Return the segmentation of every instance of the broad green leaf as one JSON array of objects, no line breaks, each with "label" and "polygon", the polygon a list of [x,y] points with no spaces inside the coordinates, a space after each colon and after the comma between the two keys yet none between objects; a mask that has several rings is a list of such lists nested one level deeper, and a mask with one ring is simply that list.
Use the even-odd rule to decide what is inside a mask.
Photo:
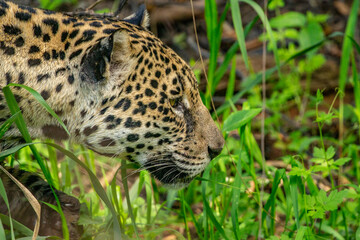
[{"label": "broad green leaf", "polygon": [[318,202],[321,203],[325,203],[327,199],[327,197],[326,192],[322,189],[321,189],[316,197]]},{"label": "broad green leaf", "polygon": [[320,158],[324,159],[325,158],[324,151],[321,149],[317,147],[314,147],[313,152],[314,159],[315,158]]},{"label": "broad green leaf", "polygon": [[[299,34],[299,41],[300,47],[301,49],[305,49],[315,44],[324,40],[324,35],[323,30],[320,24],[314,21],[307,23],[306,27],[302,28]],[[316,48],[307,53],[307,55],[311,56],[312,55],[317,51]]]},{"label": "broad green leaf", "polygon": [[335,151],[334,147],[332,146],[330,146],[326,151],[326,156],[327,160],[329,160],[333,158],[336,152]]},{"label": "broad green leaf", "polygon": [[324,209],[320,208],[317,208],[317,209],[309,211],[307,214],[307,215],[313,217],[311,218],[323,219],[325,214],[325,213]]},{"label": "broad green leaf", "polygon": [[311,172],[324,172],[328,171],[328,167],[326,166],[320,165],[317,165],[313,166],[309,169],[311,169]]},{"label": "broad green leaf", "polygon": [[307,169],[297,167],[293,167],[289,173],[288,174],[292,176],[297,176],[306,178],[311,174],[310,170],[305,170]]},{"label": "broad green leaf", "polygon": [[334,164],[338,166],[342,166],[351,160],[351,158],[346,157],[344,158],[340,158],[335,161]]},{"label": "broad green leaf", "polygon": [[232,113],[224,122],[223,131],[229,131],[237,129],[245,125],[252,119],[261,112],[262,109],[260,108],[254,108],[256,109],[243,110]]},{"label": "broad green leaf", "polygon": [[324,206],[325,208],[325,210],[329,211],[336,210],[341,202],[342,202],[344,197],[345,199],[347,195],[347,190],[343,190],[339,192],[337,190],[333,190],[329,195],[326,200],[326,202]]},{"label": "broad green leaf", "polygon": [[306,203],[307,206],[305,206],[309,209],[313,209],[315,206],[316,202],[315,197],[314,197],[310,195],[305,195]]},{"label": "broad green leaf", "polygon": [[270,20],[270,25],[272,28],[276,28],[280,29],[283,28],[300,27],[304,27],[306,23],[306,17],[302,14],[298,12],[287,12],[271,19]]},{"label": "broad green leaf", "polygon": [[268,9],[271,10],[276,10],[274,9],[279,8],[284,7],[285,3],[284,4],[284,0],[272,0],[274,1],[270,1],[268,5]]}]

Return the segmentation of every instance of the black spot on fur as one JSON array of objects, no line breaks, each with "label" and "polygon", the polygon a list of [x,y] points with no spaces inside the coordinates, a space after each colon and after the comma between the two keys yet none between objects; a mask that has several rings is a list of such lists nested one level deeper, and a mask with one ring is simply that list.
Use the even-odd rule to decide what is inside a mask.
[{"label": "black spot on fur", "polygon": [[96,31],[92,30],[86,30],[83,32],[83,36],[80,39],[75,42],[75,46],[76,46],[84,42],[86,42],[91,41],[94,37],[94,36],[96,33]]},{"label": "black spot on fur", "polygon": [[53,49],[52,52],[52,57],[53,59],[57,59],[59,55],[55,49]]},{"label": "black spot on fur", "polygon": [[64,49],[65,51],[69,48],[70,44],[69,42],[66,42]]},{"label": "black spot on fur", "polygon": [[151,89],[147,88],[145,91],[145,95],[150,97],[154,95],[154,93]]},{"label": "black spot on fur", "polygon": [[125,98],[124,106],[123,107],[123,111],[125,111],[129,109],[131,105],[131,100],[130,100],[127,98]]},{"label": "black spot on fur", "polygon": [[24,84],[25,81],[24,74],[25,73],[21,72],[19,73],[18,82],[20,84]]},{"label": "black spot on fur", "polygon": [[130,84],[127,88],[126,86],[126,93],[131,93],[132,91],[132,87]]},{"label": "black spot on fur", "polygon": [[50,54],[48,52],[44,52],[43,55],[43,56],[45,60],[49,60],[50,58]]},{"label": "black spot on fur", "polygon": [[73,27],[84,26],[84,23],[80,22],[76,23],[75,24],[74,22]]},{"label": "black spot on fur", "polygon": [[22,33],[22,32],[18,27],[10,25],[3,25],[4,31],[6,34],[13,35],[18,35]]},{"label": "black spot on fur", "polygon": [[109,146],[113,146],[116,145],[116,141],[115,140],[108,137],[104,137],[99,143],[101,146],[105,147]]},{"label": "black spot on fur", "polygon": [[24,39],[22,37],[18,37],[15,41],[14,44],[15,42],[16,47],[22,47],[24,44]]},{"label": "black spot on fur", "polygon": [[27,20],[31,19],[31,14],[23,12],[16,12],[15,15],[15,17],[21,21],[29,21]]},{"label": "black spot on fur", "polygon": [[74,82],[74,75],[70,75],[69,74],[68,79],[69,84],[73,84]]},{"label": "black spot on fur", "polygon": [[135,141],[139,140],[139,135],[137,134],[129,134],[127,137],[127,141],[132,142],[137,142]]},{"label": "black spot on fur", "polygon": [[153,88],[157,89],[158,87],[158,81],[154,80],[150,80],[152,81],[150,83]]},{"label": "black spot on fur", "polygon": [[10,73],[8,71],[5,75],[6,81],[7,84],[11,83],[12,77]]},{"label": "black spot on fur", "polygon": [[64,60],[66,56],[66,55],[64,51],[60,51],[59,54],[61,60]]},{"label": "black spot on fur", "polygon": [[103,25],[99,22],[95,21],[95,22],[90,23],[90,26],[96,27],[100,27]]},{"label": "black spot on fur", "polygon": [[46,25],[50,26],[53,34],[54,35],[56,34],[59,28],[59,25],[57,20],[53,18],[45,18],[47,19],[43,19],[43,23]]},{"label": "black spot on fur", "polygon": [[61,41],[64,42],[67,38],[69,33],[67,32],[69,31],[64,31],[63,33],[62,31],[61,37]]},{"label": "black spot on fur", "polygon": [[76,51],[71,53],[69,57],[69,61],[70,60],[80,55],[82,51],[82,49],[80,49]]},{"label": "black spot on fur", "polygon": [[15,51],[16,50],[12,47],[5,46],[3,50],[4,50],[4,54],[9,55],[14,55]]},{"label": "black spot on fur", "polygon": [[60,84],[57,85],[56,89],[55,89],[57,93],[61,91],[63,86],[64,85],[60,83]]},{"label": "black spot on fur", "polygon": [[100,115],[106,114],[105,113],[108,109],[110,107],[106,107],[104,108],[100,111]]},{"label": "black spot on fur", "polygon": [[34,45],[32,45],[29,50],[29,54],[34,53],[36,53],[40,51],[39,47]]},{"label": "black spot on fur", "polygon": [[28,6],[19,5],[18,7],[23,10],[25,10],[29,12],[30,13],[31,13],[35,14],[36,12],[37,11],[33,8]]},{"label": "black spot on fur", "polygon": [[50,36],[48,34],[44,34],[43,38],[43,42],[49,42],[50,40]]},{"label": "black spot on fur", "polygon": [[154,102],[150,102],[152,103],[148,103],[150,104],[148,105],[150,109],[154,109],[153,110],[157,108],[157,104]]},{"label": "black spot on fur", "polygon": [[99,126],[94,125],[96,126],[90,127],[86,127],[83,131],[83,132],[85,136],[89,136],[90,135],[96,131],[97,131],[98,127]]},{"label": "black spot on fur", "polygon": [[45,99],[43,100],[47,100],[50,96],[49,92],[45,90],[44,89],[41,93],[41,96]]},{"label": "black spot on fur", "polygon": [[70,33],[69,38],[72,39],[76,37],[79,32],[79,29],[76,29],[74,30]]},{"label": "black spot on fur", "polygon": [[40,26],[38,25],[34,25],[33,28],[34,36],[38,38],[42,36],[42,30]]},{"label": "black spot on fur", "polygon": [[160,71],[156,71],[155,76],[158,78],[162,77],[161,76],[161,72]]},{"label": "black spot on fur", "polygon": [[107,34],[111,34],[117,31],[116,29],[105,29],[104,28],[103,33]]},{"label": "black spot on fur", "polygon": [[157,138],[161,136],[161,134],[159,133],[154,133],[148,132],[146,133],[145,133],[144,137],[147,138]]},{"label": "black spot on fur", "polygon": [[50,77],[49,74],[39,74],[37,77],[37,81],[40,82],[43,80],[48,79]]},{"label": "black spot on fur", "polygon": [[29,67],[37,66],[41,64],[41,59],[29,59],[28,62]]},{"label": "black spot on fur", "polygon": [[128,128],[136,128],[141,127],[141,121],[132,121],[134,120],[130,117],[128,117],[124,124],[125,127]]},{"label": "black spot on fur", "polygon": [[105,122],[112,122],[115,118],[115,116],[113,115],[109,115],[105,118]]}]

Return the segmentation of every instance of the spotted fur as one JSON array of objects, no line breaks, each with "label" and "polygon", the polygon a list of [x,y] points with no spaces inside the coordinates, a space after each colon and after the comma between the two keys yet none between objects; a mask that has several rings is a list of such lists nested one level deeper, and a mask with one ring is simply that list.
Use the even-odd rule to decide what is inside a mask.
[{"label": "spotted fur", "polygon": [[[45,202],[57,206],[56,200],[48,183],[44,181],[41,177],[34,173],[27,172],[16,168],[6,168],[6,170],[28,189],[39,202],[41,206],[41,209],[39,235],[46,236],[54,236],[63,237],[62,230],[62,224],[60,216],[57,212],[44,203]],[[11,217],[31,229],[33,229],[37,220],[35,212],[23,193],[20,189],[4,172],[0,170],[0,177],[6,190],[7,197],[9,202]],[[77,198],[68,195],[60,191],[54,190],[60,202],[68,227],[70,238],[71,240],[79,239],[82,229],[77,223],[80,215],[80,204]],[[0,196],[0,213],[8,215],[8,209],[3,199]]]},{"label": "spotted fur", "polygon": [[[224,141],[222,136],[200,98],[196,79],[190,67],[175,53],[141,25],[146,19],[146,12],[142,11],[124,20],[117,20],[110,18],[84,17],[73,17],[50,11],[15,5],[14,3],[0,1],[0,87],[12,83],[20,83],[35,89],[57,113],[70,131],[71,135],[67,135],[54,119],[40,106],[26,90],[16,87],[12,89],[21,109],[32,137],[39,138],[67,139],[82,144],[103,155],[116,156],[138,162],[162,182],[173,187],[180,187],[187,184],[197,175],[202,172],[211,159],[221,151]],[[4,97],[0,93],[0,124],[10,116]],[[6,134],[0,146],[6,146],[7,139],[21,137],[17,129],[12,127]]]}]

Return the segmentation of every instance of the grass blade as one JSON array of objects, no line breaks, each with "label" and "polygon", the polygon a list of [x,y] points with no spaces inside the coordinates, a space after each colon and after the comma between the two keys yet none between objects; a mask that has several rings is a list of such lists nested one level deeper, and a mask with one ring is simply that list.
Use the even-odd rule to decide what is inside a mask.
[{"label": "grass blade", "polygon": [[345,84],[346,84],[349,65],[350,59],[351,49],[352,43],[350,38],[348,37],[353,37],[356,28],[357,20],[357,14],[359,7],[359,0],[354,0],[351,9],[346,28],[345,32],[345,36],[349,36],[344,38],[343,42],[341,58],[340,62],[339,83],[339,87],[342,92],[344,92]]},{"label": "grass blade", "polygon": [[242,55],[242,57],[243,59],[247,70],[249,70],[249,63],[246,46],[245,39],[244,29],[243,29],[241,17],[240,8],[238,1],[239,0],[230,0],[230,4],[233,22],[235,30],[235,31]]},{"label": "grass blade", "polygon": [[277,169],[275,173],[275,176],[272,185],[273,185],[270,196],[264,207],[262,215],[262,220],[264,223],[266,215],[267,214],[269,214],[269,212],[270,206],[272,210],[270,214],[271,221],[270,234],[273,235],[275,231],[275,201],[276,193],[278,189],[280,182],[280,181],[283,177],[285,173],[285,170],[283,169]]},{"label": "grass blade", "polygon": [[360,46],[355,40],[352,36],[347,36],[351,41],[356,50],[357,50],[358,54],[360,54]]},{"label": "grass blade", "polygon": [[126,176],[126,160],[122,160],[121,167],[121,172],[122,180],[124,188],[125,196],[127,204],[128,211],[130,216],[133,227],[136,235],[137,239],[139,239],[138,231],[136,225],[136,223],[132,208],[131,203],[129,191],[128,184]]},{"label": "grass blade", "polygon": [[[14,239],[15,239],[14,232],[13,223],[12,221],[10,207],[5,187],[4,187],[2,179],[0,177],[0,195],[2,198],[7,207],[9,215],[10,230],[11,234],[11,238]],[[1,166],[0,166],[1,169],[3,167]],[[4,237],[3,239],[5,239]]]},{"label": "grass blade", "polygon": [[[206,182],[202,182],[202,194],[204,207],[206,211],[206,213],[209,217],[211,221],[214,225],[217,231],[227,240],[229,239],[225,233],[224,229],[222,227],[217,220],[213,213],[212,209],[209,204],[207,200],[206,193],[206,186],[209,184]],[[203,178],[209,179],[210,177],[210,164],[205,170],[203,174]]]},{"label": "grass blade", "polygon": [[[20,182],[14,177],[4,168],[0,165],[0,170],[4,172],[20,189],[23,193],[33,209],[36,215],[37,219],[36,223],[35,221],[34,232],[32,238],[34,240],[37,238],[40,226],[41,218],[40,219],[41,213],[41,208],[40,204],[30,191]],[[5,200],[6,197],[6,203],[7,201],[6,192],[1,192],[1,194],[4,200]],[[0,181],[1,185],[1,189],[5,190],[2,181]],[[10,222],[12,235],[13,235],[13,229],[12,222]],[[7,206],[9,211],[9,215],[11,218],[10,212],[9,205],[7,202]]]},{"label": "grass blade", "polygon": [[273,47],[273,51],[276,64],[276,66],[280,79],[281,77],[281,73],[280,68],[281,66],[278,53],[276,41],[273,34],[271,27],[267,18],[267,17],[261,7],[256,3],[252,1],[246,0],[240,0],[238,1],[243,2],[249,4],[255,11],[261,20],[266,29],[266,31],[269,35],[270,39],[270,41]]},{"label": "grass blade", "polygon": [[297,228],[300,232],[300,224],[299,211],[298,204],[299,200],[298,198],[297,181],[297,176],[290,176],[290,185],[291,197],[293,205],[295,218]]},{"label": "grass blade", "polygon": [[[60,215],[62,222],[63,231],[63,235],[65,239],[69,239],[69,234],[65,217],[63,211],[62,211],[60,202],[57,195],[55,193],[53,187],[54,185],[50,174],[48,169],[45,164],[35,146],[31,144],[29,146],[42,171],[51,189],[58,206]],[[21,111],[14,96],[9,87],[7,86],[2,89],[11,114],[13,115]],[[23,117],[20,112],[17,118],[16,118],[15,122],[20,132],[27,143],[31,143],[32,141]]]},{"label": "grass blade", "polygon": [[0,139],[4,136],[5,132],[9,129],[13,122],[15,122],[15,121],[18,116],[20,112],[16,112],[16,113],[6,120],[0,127]]},{"label": "grass blade", "polygon": [[[0,219],[2,223],[8,226],[10,225],[10,220],[13,224],[14,228],[15,229],[22,234],[26,236],[31,236],[33,235],[33,231],[28,228],[15,220],[8,217],[8,216],[1,214],[0,215]],[[43,238],[38,236],[37,239],[43,239]],[[0,238],[1,239],[7,239],[5,238]]]},{"label": "grass blade", "polygon": [[83,168],[85,169],[89,176],[92,184],[94,188],[98,195],[109,209],[112,214],[113,219],[114,223],[114,239],[121,239],[121,231],[120,226],[115,209],[114,208],[105,191],[101,185],[95,174],[80,160],[71,152],[63,148],[56,144],[52,143],[46,143],[46,142],[42,144],[46,144],[55,148],[62,152],[64,154]]}]

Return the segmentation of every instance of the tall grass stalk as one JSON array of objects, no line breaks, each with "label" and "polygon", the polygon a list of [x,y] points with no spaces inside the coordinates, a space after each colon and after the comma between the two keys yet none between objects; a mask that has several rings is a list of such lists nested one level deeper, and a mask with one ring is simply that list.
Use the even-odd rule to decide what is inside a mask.
[{"label": "tall grass stalk", "polygon": [[[342,51],[340,63],[339,82],[339,87],[341,92],[345,93],[345,87],[348,77],[348,72],[350,60],[350,56],[352,47],[351,39],[348,37],[353,37],[357,24],[359,6],[360,0],[354,0],[351,9],[347,24],[343,41]],[[340,95],[339,121],[339,143],[342,148],[343,145],[344,123],[344,96]]]}]

